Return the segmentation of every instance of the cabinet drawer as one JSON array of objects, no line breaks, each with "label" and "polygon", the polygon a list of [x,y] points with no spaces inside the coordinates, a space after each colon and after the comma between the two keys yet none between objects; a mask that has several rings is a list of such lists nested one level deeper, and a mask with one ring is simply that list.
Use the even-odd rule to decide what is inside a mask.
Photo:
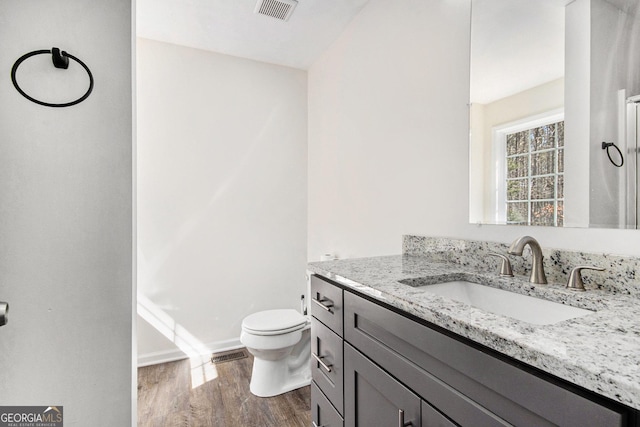
[{"label": "cabinet drawer", "polygon": [[421,402],[420,398],[351,346],[345,343],[345,421],[345,427],[366,426],[402,426],[407,425],[419,427],[421,416]]},{"label": "cabinet drawer", "polygon": [[343,332],[343,293],[342,289],[316,276],[314,274],[311,278],[311,314],[327,326],[337,334],[342,336]]},{"label": "cabinet drawer", "polygon": [[312,317],[311,330],[312,337],[311,344],[312,358],[311,363],[312,377],[316,384],[323,392],[340,414],[343,414],[343,340],[323,324],[316,319]]},{"label": "cabinet drawer", "polygon": [[312,421],[314,427],[343,427],[344,423],[343,419],[326,397],[314,382],[311,383]]},{"label": "cabinet drawer", "polygon": [[349,292],[345,292],[345,339],[421,396],[426,401],[460,425],[489,426],[497,425],[540,426],[551,425],[574,426],[625,426],[628,413],[625,408],[594,396],[590,398],[584,397],[584,393],[567,384],[561,386],[558,380],[549,380],[503,360],[410,319],[402,315]]}]

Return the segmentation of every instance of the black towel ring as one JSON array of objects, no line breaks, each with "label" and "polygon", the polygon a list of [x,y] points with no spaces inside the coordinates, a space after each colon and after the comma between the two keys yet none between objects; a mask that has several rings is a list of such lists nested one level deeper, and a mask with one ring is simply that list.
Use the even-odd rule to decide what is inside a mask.
[{"label": "black towel ring", "polygon": [[[40,105],[51,107],[66,107],[78,104],[88,98],[92,91],[94,86],[94,80],[91,72],[87,66],[81,60],[66,52],[54,47],[50,50],[39,50],[27,53],[19,58],[14,64],[11,71],[11,79],[16,90],[23,96],[29,100]],[[88,75],[90,80],[89,87],[85,94],[79,98],[71,102],[55,104],[38,100],[30,96],[23,91],[18,84],[16,78],[16,72],[21,63],[30,57],[41,54],[48,54],[48,53],[52,54],[52,59],[53,65],[57,68],[67,69],[69,65],[69,59],[72,59],[84,68]]]},{"label": "black towel ring", "polygon": [[[617,167],[622,167],[624,163],[624,158],[622,153],[620,149],[612,142],[608,143],[606,142],[602,142],[602,149],[607,151],[607,155],[612,164]],[[619,164],[614,161],[611,156],[610,153],[609,148],[612,147],[616,149],[618,153],[620,158],[620,162]]]}]

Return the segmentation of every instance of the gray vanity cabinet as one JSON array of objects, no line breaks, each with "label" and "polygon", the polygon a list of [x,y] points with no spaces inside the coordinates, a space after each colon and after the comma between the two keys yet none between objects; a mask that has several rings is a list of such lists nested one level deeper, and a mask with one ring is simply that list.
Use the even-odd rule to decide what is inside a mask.
[{"label": "gray vanity cabinet", "polygon": [[640,418],[637,411],[585,390],[502,355],[383,303],[340,286],[318,276],[312,276],[311,285],[312,297],[317,300],[312,306],[312,351],[322,362],[312,359],[312,414],[315,425],[330,427],[345,425],[350,427],[391,426],[437,427],[470,426],[557,426],[640,427]]}]

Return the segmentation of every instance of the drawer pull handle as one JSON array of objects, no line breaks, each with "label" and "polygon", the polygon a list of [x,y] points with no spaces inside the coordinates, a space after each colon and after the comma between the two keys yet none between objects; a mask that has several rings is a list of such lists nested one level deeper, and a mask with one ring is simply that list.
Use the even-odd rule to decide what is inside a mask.
[{"label": "drawer pull handle", "polygon": [[403,410],[401,409],[399,409],[398,416],[398,427],[403,427],[412,426],[412,422],[410,421],[405,423],[404,418],[405,418],[405,414]]},{"label": "drawer pull handle", "polygon": [[327,372],[331,372],[333,370],[331,369],[332,365],[328,365],[324,363],[322,359],[325,357],[320,357],[314,353],[311,353],[311,355]]},{"label": "drawer pull handle", "polygon": [[325,310],[331,313],[332,312],[331,308],[333,307],[333,303],[328,304],[324,304],[323,301],[331,301],[329,300],[319,300],[315,298],[312,298],[312,301],[316,304],[318,305]]}]

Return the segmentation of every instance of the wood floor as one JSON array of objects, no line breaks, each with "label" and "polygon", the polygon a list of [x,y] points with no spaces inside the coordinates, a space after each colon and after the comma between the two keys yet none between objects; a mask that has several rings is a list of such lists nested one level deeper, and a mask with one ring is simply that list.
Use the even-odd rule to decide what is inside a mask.
[{"label": "wood floor", "polygon": [[267,427],[273,426],[284,427],[311,426],[310,401],[310,390],[309,386],[271,398],[258,398],[249,392],[249,383],[253,359],[250,354],[247,358],[212,365],[208,360],[194,364],[190,359],[146,367],[138,368],[138,427],[208,427],[242,427],[246,426]]}]

